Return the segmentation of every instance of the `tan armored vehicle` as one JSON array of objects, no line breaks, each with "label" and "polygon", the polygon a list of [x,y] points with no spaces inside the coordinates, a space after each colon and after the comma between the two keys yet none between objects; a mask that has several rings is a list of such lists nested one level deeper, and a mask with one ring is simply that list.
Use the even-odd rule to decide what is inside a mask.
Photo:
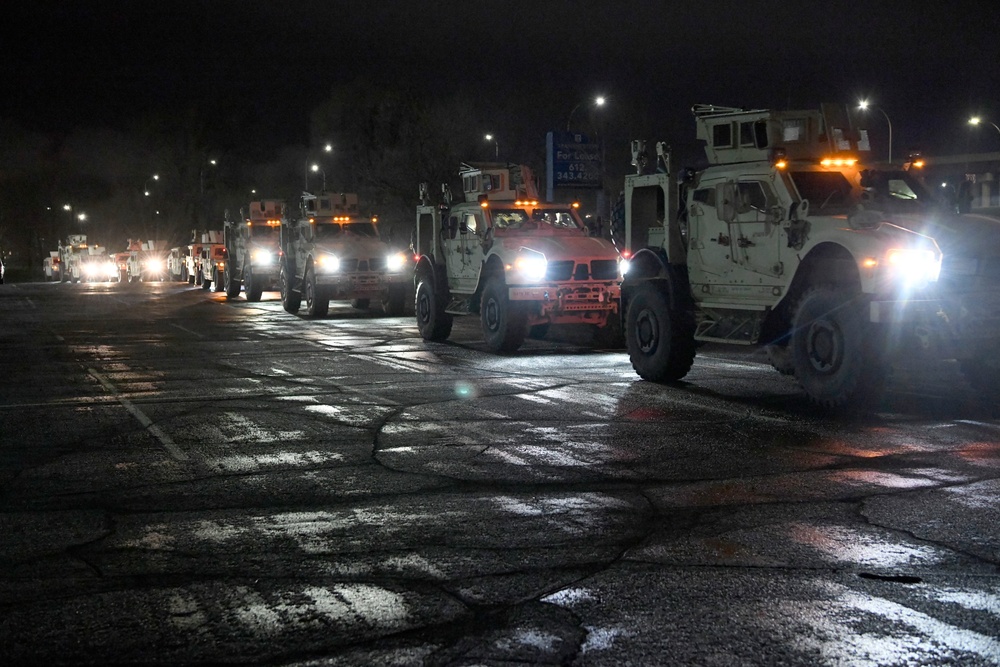
[{"label": "tan armored vehicle", "polygon": [[529,167],[500,164],[464,165],[461,172],[466,201],[453,203],[447,187],[443,187],[444,201],[439,205],[430,205],[426,185],[421,188],[422,204],[418,207],[414,251],[417,257],[415,306],[417,323],[423,339],[439,341],[449,337],[455,315],[479,315],[487,348],[498,353],[518,350],[527,335],[543,336],[550,324],[572,324],[594,328],[600,346],[619,346],[621,333],[619,310],[619,254],[608,240],[590,236],[574,205],[540,202]]},{"label": "tan armored vehicle", "polygon": [[657,143],[655,159],[641,142],[632,142],[637,174],[626,177],[621,250],[631,258],[622,288],[627,345],[633,367],[644,379],[665,382],[681,379],[692,365],[698,340],[767,346],[776,369],[794,375],[812,402],[830,408],[863,404],[878,393],[894,353],[958,359],[973,384],[995,391],[1000,345],[1000,229],[981,224],[975,234],[977,249],[971,252],[945,231],[936,212],[912,206],[915,195],[900,176],[865,166],[870,154],[867,131],[833,106],[817,111],[751,111],[700,105],[694,109],[699,138],[705,141],[710,166],[700,171],[676,172],[665,144]]},{"label": "tan armored vehicle", "polygon": [[284,215],[285,203],[281,200],[260,200],[250,202],[246,216],[241,215],[241,220],[225,220],[224,236],[227,260],[225,265],[224,282],[227,300],[238,297],[242,286],[247,301],[260,301],[263,291],[273,289],[278,285],[280,248],[279,241],[281,220]]},{"label": "tan armored vehicle", "polygon": [[283,306],[287,312],[297,313],[304,304],[307,317],[321,317],[327,315],[330,300],[350,300],[353,307],[367,310],[372,299],[380,300],[386,316],[395,317],[403,315],[407,290],[409,260],[405,253],[393,252],[380,237],[377,217],[360,214],[357,194],[322,192],[317,195],[304,193],[300,199],[298,216],[294,219],[284,218],[280,227],[281,256],[279,281]]}]

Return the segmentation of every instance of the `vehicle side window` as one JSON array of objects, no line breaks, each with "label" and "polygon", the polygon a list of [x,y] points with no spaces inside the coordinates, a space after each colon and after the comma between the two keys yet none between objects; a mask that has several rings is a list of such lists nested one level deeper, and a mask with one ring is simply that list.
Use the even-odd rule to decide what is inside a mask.
[{"label": "vehicle side window", "polygon": [[692,201],[695,202],[701,203],[709,207],[715,207],[715,187],[707,188],[696,190],[692,196]]},{"label": "vehicle side window", "polygon": [[768,210],[777,203],[776,197],[769,184],[758,181],[737,182],[738,203],[737,212],[741,221],[763,220]]},{"label": "vehicle side window", "polygon": [[465,230],[469,233],[476,234],[478,229],[477,220],[476,216],[472,213],[468,213],[465,217]]}]

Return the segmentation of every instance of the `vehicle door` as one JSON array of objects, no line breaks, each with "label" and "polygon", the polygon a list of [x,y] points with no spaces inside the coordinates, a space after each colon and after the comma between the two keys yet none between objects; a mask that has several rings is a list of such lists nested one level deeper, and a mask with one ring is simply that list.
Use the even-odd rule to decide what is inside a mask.
[{"label": "vehicle door", "polygon": [[783,247],[781,230],[782,210],[771,182],[766,178],[742,179],[736,182],[736,202],[734,222],[730,224],[734,254],[737,263],[743,272],[754,274],[753,280],[759,284],[770,285],[779,284],[783,269],[781,258]]},{"label": "vehicle door", "polygon": [[689,254],[688,258],[690,278],[692,285],[719,285],[729,283],[737,266],[733,250],[735,246],[730,225],[720,215],[720,210],[723,205],[724,184],[717,180],[702,183],[700,187],[690,194],[688,206],[688,215],[690,230]]},{"label": "vehicle door", "polygon": [[453,291],[470,293],[476,290],[483,263],[483,254],[482,235],[485,230],[485,222],[481,209],[466,210],[452,210],[443,222],[442,235],[442,242],[448,273],[450,286]]}]

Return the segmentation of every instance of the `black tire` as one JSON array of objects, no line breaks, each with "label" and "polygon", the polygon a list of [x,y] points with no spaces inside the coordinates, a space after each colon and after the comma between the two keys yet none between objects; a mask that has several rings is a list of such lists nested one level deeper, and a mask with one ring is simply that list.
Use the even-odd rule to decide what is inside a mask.
[{"label": "black tire", "polygon": [[527,334],[527,313],[520,303],[509,301],[507,285],[501,276],[494,276],[488,279],[482,294],[480,311],[483,336],[489,350],[499,353],[509,353],[515,351],[522,345]]},{"label": "black tire", "polygon": [[254,302],[260,302],[263,290],[263,283],[254,278],[251,265],[248,263],[244,269],[244,290],[247,301]]},{"label": "black tire", "polygon": [[765,350],[768,356],[769,361],[773,368],[781,374],[789,376],[794,374],[794,364],[790,347],[787,343],[783,344],[774,344],[765,346]]},{"label": "black tire", "polygon": [[548,333],[550,326],[550,322],[546,322],[536,325],[530,326],[527,334],[528,338],[539,340],[544,338]]},{"label": "black tire", "polygon": [[434,279],[430,276],[422,276],[417,286],[415,296],[415,312],[418,329],[423,339],[431,341],[444,341],[449,337],[453,324],[453,316],[445,312],[445,300],[440,292],[435,288]]},{"label": "black tire", "polygon": [[653,382],[674,382],[684,377],[689,371],[695,358],[694,321],[690,311],[671,308],[669,296],[656,284],[647,282],[637,287],[629,303],[626,318],[626,345],[632,366],[640,377]]},{"label": "black tire", "polygon": [[293,279],[284,261],[280,267],[279,276],[279,287],[282,304],[284,310],[289,313],[294,314],[298,313],[301,305],[301,293],[293,290]]},{"label": "black tire", "polygon": [[316,279],[314,268],[310,265],[306,271],[304,280],[303,299],[305,306],[305,314],[311,318],[319,318],[327,315],[329,308],[329,298],[321,295]]},{"label": "black tire", "polygon": [[241,286],[241,281],[235,277],[231,264],[227,264],[224,270],[224,274],[226,298],[230,300],[237,298],[240,292]]},{"label": "black tire", "polygon": [[370,305],[370,298],[359,298],[357,299],[352,299],[350,302],[352,308],[363,310],[368,309]]},{"label": "black tire", "polygon": [[620,317],[616,314],[612,314],[604,327],[595,327],[594,338],[594,343],[596,347],[603,349],[621,349],[626,346],[625,339],[621,324]]},{"label": "black tire", "polygon": [[191,281],[188,275],[187,267],[185,266],[181,267],[180,280],[182,282],[187,282],[190,284]]},{"label": "black tire", "polygon": [[1000,383],[998,379],[1000,375],[1000,357],[975,357],[977,358],[963,359],[959,360],[959,367],[969,385],[982,395],[992,400],[1000,397]]},{"label": "black tire", "polygon": [[403,316],[405,311],[406,291],[403,285],[395,285],[390,287],[382,302],[383,312],[390,317],[398,317]]},{"label": "black tire", "polygon": [[867,302],[858,298],[856,291],[827,286],[817,286],[806,292],[796,307],[790,346],[795,377],[811,402],[828,410],[851,407],[872,407],[879,396],[885,380],[885,366],[879,336],[867,319]]},{"label": "black tire", "polygon": [[224,285],[218,270],[217,268],[213,270],[212,287],[212,291],[217,293],[223,291]]}]

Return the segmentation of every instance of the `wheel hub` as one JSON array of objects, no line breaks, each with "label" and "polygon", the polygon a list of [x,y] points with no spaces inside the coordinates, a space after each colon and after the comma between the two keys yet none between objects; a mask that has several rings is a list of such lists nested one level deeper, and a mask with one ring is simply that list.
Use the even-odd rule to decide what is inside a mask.
[{"label": "wheel hub", "polygon": [[822,373],[831,373],[837,370],[841,364],[843,356],[843,343],[841,333],[832,322],[821,321],[812,323],[809,328],[807,341],[808,349],[808,356],[810,363],[815,370]]},{"label": "wheel hub", "polygon": [[654,352],[658,344],[658,322],[655,314],[650,310],[643,310],[638,316],[636,322],[636,335],[639,346],[641,352],[648,354]]},{"label": "wheel hub", "polygon": [[417,310],[419,318],[421,322],[428,322],[430,318],[430,300],[427,294],[422,291],[419,296],[417,303]]},{"label": "wheel hub", "polygon": [[486,304],[485,320],[487,328],[491,331],[497,331],[499,324],[499,308],[495,299],[489,299]]}]

